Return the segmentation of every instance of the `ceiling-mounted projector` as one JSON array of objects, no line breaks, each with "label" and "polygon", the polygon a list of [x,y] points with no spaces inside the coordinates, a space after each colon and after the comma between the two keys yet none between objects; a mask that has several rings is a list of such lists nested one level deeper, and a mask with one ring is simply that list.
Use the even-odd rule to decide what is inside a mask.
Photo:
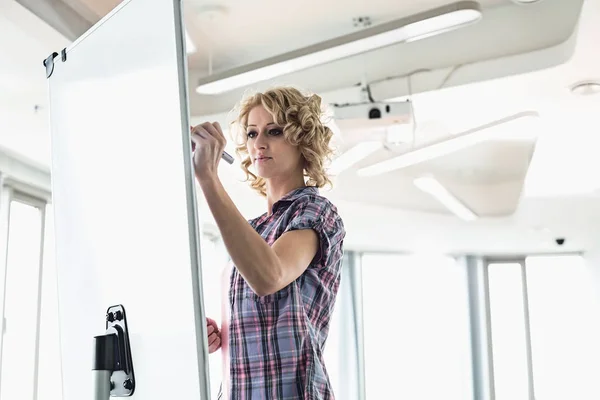
[{"label": "ceiling-mounted projector", "polygon": [[343,130],[370,129],[387,127],[391,125],[404,124],[412,125],[413,121],[413,112],[411,100],[407,100],[402,102],[370,102],[346,104],[336,104],[332,105],[333,113],[335,121],[339,128]]}]

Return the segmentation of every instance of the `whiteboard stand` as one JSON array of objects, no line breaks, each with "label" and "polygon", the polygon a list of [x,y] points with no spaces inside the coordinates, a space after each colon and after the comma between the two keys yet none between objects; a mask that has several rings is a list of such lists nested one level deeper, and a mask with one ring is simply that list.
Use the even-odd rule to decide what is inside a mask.
[{"label": "whiteboard stand", "polygon": [[94,363],[93,367],[94,375],[94,400],[108,400],[110,396],[119,397],[127,397],[132,396],[135,390],[135,382],[130,342],[125,311],[122,304],[108,308],[106,318],[106,334],[94,337]]}]

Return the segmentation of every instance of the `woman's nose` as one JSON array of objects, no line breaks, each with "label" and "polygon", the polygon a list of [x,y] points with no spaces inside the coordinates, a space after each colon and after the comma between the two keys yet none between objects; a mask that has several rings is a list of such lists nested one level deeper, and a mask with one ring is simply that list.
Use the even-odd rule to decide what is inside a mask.
[{"label": "woman's nose", "polygon": [[255,148],[260,149],[265,149],[267,146],[267,141],[264,134],[260,133],[262,134],[257,135],[254,145],[255,145]]}]

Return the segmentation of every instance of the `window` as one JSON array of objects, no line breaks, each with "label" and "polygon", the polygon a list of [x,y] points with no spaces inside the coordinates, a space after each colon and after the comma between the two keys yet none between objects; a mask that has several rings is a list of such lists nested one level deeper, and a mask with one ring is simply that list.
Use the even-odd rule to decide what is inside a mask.
[{"label": "window", "polygon": [[413,256],[368,254],[363,256],[362,264],[366,394],[368,399],[391,398],[404,398],[414,400],[463,400],[473,398],[467,281],[466,269],[452,258],[443,256]]},{"label": "window", "polygon": [[[210,318],[216,321],[220,328],[222,327],[222,307],[227,295],[227,288],[224,288],[222,280],[225,264],[226,266],[227,255],[217,240],[207,235],[203,235],[201,239],[201,256],[202,264],[203,296],[205,315]],[[212,397],[216,399],[220,388],[223,374],[222,351],[217,351],[209,356],[209,366],[211,393]],[[225,302],[226,307],[229,302]]]},{"label": "window", "polygon": [[534,398],[550,400],[599,398],[600,386],[596,377],[600,374],[600,330],[598,324],[598,305],[594,295],[593,270],[586,265],[580,256],[546,256],[523,259],[507,262],[496,262],[488,264],[488,272],[495,400],[529,400]]},{"label": "window", "polygon": [[342,262],[340,282],[334,307],[330,320],[327,340],[324,347],[323,356],[326,370],[328,374],[333,392],[336,398],[341,398],[351,400],[357,395],[356,372],[354,367],[356,363],[357,338],[354,332],[353,319],[355,312],[353,308],[353,301],[352,284],[354,263],[349,259],[356,259],[356,254],[352,252],[345,252]]},{"label": "window", "polygon": [[536,398],[550,400],[600,398],[600,350],[598,322],[599,315],[594,293],[593,271],[580,256],[556,256],[552,257],[528,257],[526,263],[531,332],[533,374]]},{"label": "window", "polygon": [[40,334],[39,373],[37,395],[37,400],[51,400],[62,399],[62,378],[59,327],[57,274],[55,262],[54,241],[54,223],[52,206],[46,206],[46,212],[42,280]]},{"label": "window", "polygon": [[15,197],[10,203],[5,289],[4,296],[4,328],[2,346],[0,384],[0,396],[1,400],[33,399],[37,369],[38,320],[39,316],[38,312],[41,246],[42,242],[42,213],[39,205],[34,205]]},{"label": "window", "polygon": [[488,271],[492,346],[492,354],[495,400],[529,400],[529,395],[527,329],[525,315],[524,289],[522,278],[522,264],[514,262],[488,264]]}]

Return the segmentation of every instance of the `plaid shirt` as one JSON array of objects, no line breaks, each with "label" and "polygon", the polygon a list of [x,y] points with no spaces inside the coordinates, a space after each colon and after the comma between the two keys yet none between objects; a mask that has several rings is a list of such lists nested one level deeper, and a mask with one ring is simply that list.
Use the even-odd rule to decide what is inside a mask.
[{"label": "plaid shirt", "polygon": [[323,351],[328,332],[330,320],[339,286],[345,230],[335,206],[319,194],[316,187],[302,187],[292,191],[273,205],[273,212],[270,216],[266,214],[249,221],[253,228],[271,245],[285,232],[300,229],[314,229],[318,236],[320,244],[316,255],[305,272],[296,280],[276,293],[261,297],[257,296],[245,281],[235,267],[231,270],[229,295],[230,307],[229,345],[230,359],[230,385],[231,400],[282,399],[334,399],[327,371],[324,364]]}]

